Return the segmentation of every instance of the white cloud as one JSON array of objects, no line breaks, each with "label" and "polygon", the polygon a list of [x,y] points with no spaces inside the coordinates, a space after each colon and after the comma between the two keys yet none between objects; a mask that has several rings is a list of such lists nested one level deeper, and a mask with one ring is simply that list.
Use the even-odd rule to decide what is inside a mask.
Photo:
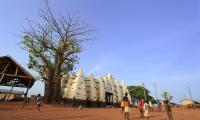
[{"label": "white cloud", "polygon": [[118,59],[119,59],[116,54],[112,53],[114,54],[105,53],[107,54],[102,55],[104,56],[99,56],[98,59],[92,67],[93,68],[89,69],[88,73],[92,73],[97,75],[104,74],[108,73],[109,72],[114,70],[112,69],[118,65]]},{"label": "white cloud", "polygon": [[97,64],[89,71],[90,73],[93,72],[91,73],[97,72],[101,70],[102,70],[103,66],[101,64]]}]

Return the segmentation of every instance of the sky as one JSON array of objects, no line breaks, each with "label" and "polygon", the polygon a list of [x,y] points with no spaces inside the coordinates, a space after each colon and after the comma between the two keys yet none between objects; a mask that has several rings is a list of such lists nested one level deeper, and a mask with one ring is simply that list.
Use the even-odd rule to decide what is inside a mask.
[{"label": "sky", "polygon": [[[93,35],[96,40],[83,43],[83,52],[79,54],[80,62],[76,66],[75,73],[79,68],[83,68],[86,76],[91,72],[96,76],[112,73],[115,79],[120,81],[124,80],[127,85],[141,85],[144,83],[146,88],[151,91],[151,95],[155,97],[154,86],[156,82],[158,98],[162,98],[161,95],[164,91],[168,91],[173,97],[173,102],[178,102],[185,98],[189,98],[188,85],[190,88],[193,99],[200,100],[199,90],[200,80],[200,1],[196,0],[148,0],[66,0],[49,0],[50,6],[63,14],[75,14],[85,21],[90,23],[93,26],[98,29]],[[35,21],[39,21],[38,10],[44,7],[44,2],[41,0],[0,0],[0,56],[9,55],[18,61],[21,65],[27,69],[28,60],[28,53],[22,49],[18,43],[23,39],[19,36],[22,36],[23,27],[27,26],[26,18]],[[30,90],[30,94],[35,94],[39,93],[43,94],[43,83],[37,81]],[[27,70],[34,74],[36,74],[31,70]]]}]

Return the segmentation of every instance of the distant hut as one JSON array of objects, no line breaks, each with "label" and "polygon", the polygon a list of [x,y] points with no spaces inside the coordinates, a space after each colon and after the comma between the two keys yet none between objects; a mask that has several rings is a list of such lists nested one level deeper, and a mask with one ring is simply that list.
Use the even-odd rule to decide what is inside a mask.
[{"label": "distant hut", "polygon": [[200,102],[190,99],[183,99],[181,102],[181,104],[183,107],[195,109],[198,108],[200,108]]},{"label": "distant hut", "polygon": [[181,105],[185,106],[195,104],[200,104],[200,103],[194,100],[188,99],[184,99],[181,101]]}]

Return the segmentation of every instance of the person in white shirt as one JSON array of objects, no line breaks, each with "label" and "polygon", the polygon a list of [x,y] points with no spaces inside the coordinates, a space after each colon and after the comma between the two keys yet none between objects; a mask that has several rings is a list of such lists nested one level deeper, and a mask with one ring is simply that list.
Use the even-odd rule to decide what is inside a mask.
[{"label": "person in white shirt", "polygon": [[146,99],[143,107],[144,111],[144,117],[148,118],[146,119],[149,120],[149,115],[150,117],[149,112],[149,108],[148,101]]}]

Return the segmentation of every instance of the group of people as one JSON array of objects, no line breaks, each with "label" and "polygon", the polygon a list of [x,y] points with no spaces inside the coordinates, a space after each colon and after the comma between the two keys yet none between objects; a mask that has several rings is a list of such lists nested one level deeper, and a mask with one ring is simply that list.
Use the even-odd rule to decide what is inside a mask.
[{"label": "group of people", "polygon": [[[138,108],[140,115],[141,118],[145,117],[148,120],[149,120],[150,116],[150,115],[149,111],[153,111],[153,108],[152,101],[144,100],[142,97],[140,100],[139,98],[138,104]],[[125,93],[125,96],[124,96],[122,101],[121,104],[122,111],[120,112],[124,113],[124,116],[126,120],[129,120],[130,104],[130,102],[127,96],[127,93]],[[164,103],[165,109],[167,114],[168,120],[173,120],[172,111],[171,107],[169,103],[169,100],[165,100]],[[161,110],[161,104],[160,100],[157,100],[156,102],[157,108],[160,113]]]},{"label": "group of people", "polygon": [[140,117],[146,117],[147,119],[148,120],[150,116],[149,113],[149,111],[153,111],[153,109],[152,102],[147,100],[144,101],[143,98],[139,100],[138,103],[138,108],[140,113]]},{"label": "group of people", "polygon": [[[138,107],[140,114],[141,119],[142,117],[146,117],[147,120],[149,120],[149,116],[150,117],[149,111],[153,111],[152,101],[144,100],[142,97],[138,102]],[[129,120],[130,106],[130,101],[128,97],[128,95],[126,92],[121,103],[121,108],[122,108],[121,112],[124,113],[124,116],[126,120]],[[172,111],[171,107],[169,103],[169,100],[165,100],[164,103],[165,109],[167,113],[168,120],[173,120]],[[36,102],[38,111],[40,111],[40,107],[42,102],[42,98],[40,94],[38,94],[36,98]],[[156,103],[159,113],[161,110],[161,104],[160,100],[157,100]]]},{"label": "group of people", "polygon": [[[153,111],[152,101],[145,100],[145,103],[143,104],[144,99],[142,97],[138,102],[138,106],[140,113],[140,117],[146,117],[147,119],[148,120],[150,116],[149,113],[149,111]],[[167,114],[168,120],[173,120],[172,114],[172,110],[170,104],[169,105],[169,100],[164,100],[166,101],[163,101],[165,108],[165,110]],[[161,111],[161,103],[159,99],[156,101],[157,108],[160,113]]]}]

